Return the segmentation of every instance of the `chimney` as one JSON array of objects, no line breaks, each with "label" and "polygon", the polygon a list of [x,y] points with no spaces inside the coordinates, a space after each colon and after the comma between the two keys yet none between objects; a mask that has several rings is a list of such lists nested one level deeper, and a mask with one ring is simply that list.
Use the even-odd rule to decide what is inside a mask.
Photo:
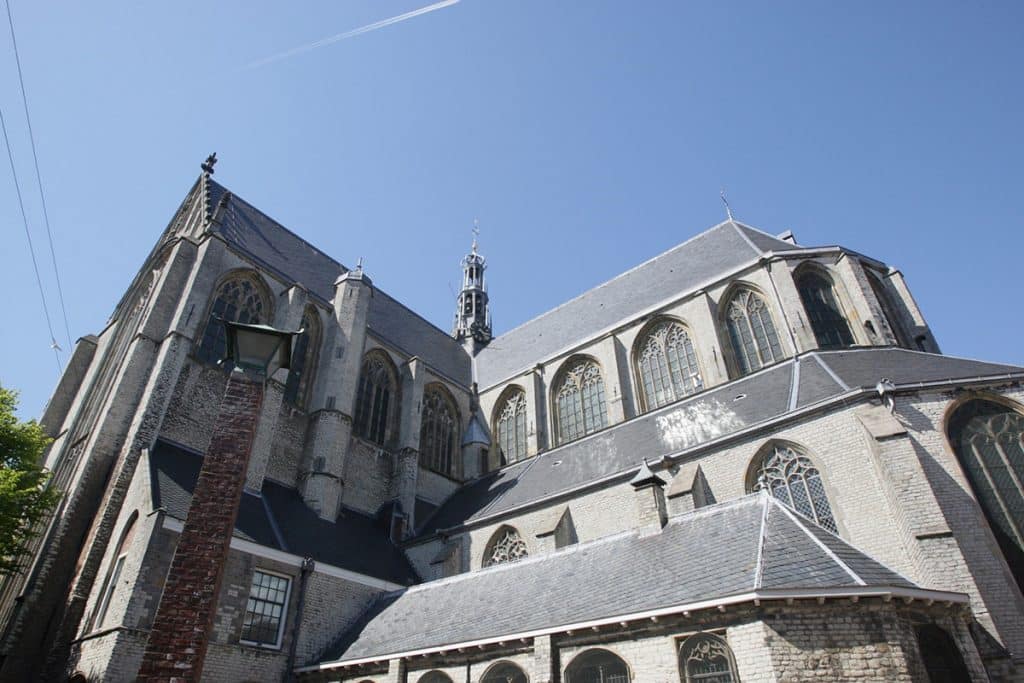
[{"label": "chimney", "polygon": [[667,522],[666,502],[664,491],[665,481],[652,471],[645,460],[630,483],[635,492],[638,517],[638,527],[642,535],[660,532]]}]

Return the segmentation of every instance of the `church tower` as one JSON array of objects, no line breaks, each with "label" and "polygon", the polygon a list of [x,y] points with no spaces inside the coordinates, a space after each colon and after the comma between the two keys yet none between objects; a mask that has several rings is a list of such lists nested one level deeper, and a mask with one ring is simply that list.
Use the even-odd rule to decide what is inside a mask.
[{"label": "church tower", "polygon": [[457,309],[454,323],[453,336],[460,341],[473,343],[474,347],[481,346],[489,342],[491,338],[491,323],[485,277],[486,259],[478,253],[477,237],[480,229],[474,227],[474,236],[470,253],[462,259],[463,275],[462,287],[458,296]]}]

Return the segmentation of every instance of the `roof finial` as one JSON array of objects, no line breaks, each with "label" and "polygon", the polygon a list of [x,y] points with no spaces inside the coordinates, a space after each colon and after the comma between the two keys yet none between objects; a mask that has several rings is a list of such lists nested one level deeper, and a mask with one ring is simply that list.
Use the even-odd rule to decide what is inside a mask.
[{"label": "roof finial", "polygon": [[361,255],[358,259],[356,267],[356,271],[360,273],[363,271],[363,263],[364,259]]},{"label": "roof finial", "polygon": [[216,151],[207,157],[205,161],[201,164],[201,168],[204,173],[211,176],[214,172],[214,168],[217,162],[217,158]]},{"label": "roof finial", "polygon": [[728,220],[733,222],[734,218],[731,209],[730,205],[726,197],[725,190],[723,187],[720,191],[720,196],[725,206]]},{"label": "roof finial", "polygon": [[477,253],[478,245],[477,243],[480,232],[479,225],[479,219],[474,217],[474,226],[472,230],[473,235],[472,250],[473,254]]}]

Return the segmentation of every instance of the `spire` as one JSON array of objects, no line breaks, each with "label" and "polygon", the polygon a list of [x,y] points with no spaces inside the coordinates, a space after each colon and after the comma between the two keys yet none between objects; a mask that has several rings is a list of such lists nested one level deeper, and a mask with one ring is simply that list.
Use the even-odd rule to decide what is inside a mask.
[{"label": "spire", "polygon": [[479,221],[474,219],[473,238],[470,252],[462,259],[463,277],[462,286],[457,299],[457,309],[454,322],[453,335],[458,340],[471,340],[477,344],[483,345],[491,340],[491,323],[485,277],[486,259],[478,253]]}]

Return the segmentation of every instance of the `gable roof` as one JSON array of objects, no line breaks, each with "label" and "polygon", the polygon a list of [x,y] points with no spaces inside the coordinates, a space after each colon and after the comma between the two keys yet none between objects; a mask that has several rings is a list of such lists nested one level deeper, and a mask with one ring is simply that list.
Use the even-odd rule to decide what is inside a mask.
[{"label": "gable roof", "polygon": [[546,555],[423,584],[382,596],[325,654],[324,661],[345,662],[424,650],[548,630],[553,631],[603,619],[623,618],[659,609],[689,606],[731,596],[752,596],[790,589],[825,594],[830,590],[875,588],[918,589],[912,582],[795,513],[763,492],[673,518],[659,533],[640,535],[634,531],[574,546]]},{"label": "gable roof", "polygon": [[514,329],[494,338],[477,356],[478,384],[485,389],[519,373],[572,344],[585,339],[671,297],[692,291],[706,282],[748,263],[770,251],[790,251],[798,247],[748,226],[731,221],[726,221]]},{"label": "gable roof", "polygon": [[457,490],[421,528],[419,537],[426,537],[438,531],[472,523],[593,484],[631,475],[644,459],[654,462],[667,455],[679,455],[713,440],[785,417],[789,413],[822,403],[859,389],[873,390],[877,382],[885,376],[899,386],[931,382],[958,381],[1024,375],[1024,368],[888,347],[871,347],[832,351],[810,352],[615,425],[581,439],[555,448],[474,480]]},{"label": "gable roof", "polygon": [[[408,585],[420,580],[402,552],[391,543],[382,525],[375,519],[351,510],[345,510],[335,522],[325,521],[307,507],[295,490],[266,480],[261,494],[243,492],[233,536],[270,548],[287,552],[392,583]],[[185,521],[202,462],[202,456],[165,441],[158,440],[150,452],[150,480],[154,507],[165,509],[167,516]]]}]

